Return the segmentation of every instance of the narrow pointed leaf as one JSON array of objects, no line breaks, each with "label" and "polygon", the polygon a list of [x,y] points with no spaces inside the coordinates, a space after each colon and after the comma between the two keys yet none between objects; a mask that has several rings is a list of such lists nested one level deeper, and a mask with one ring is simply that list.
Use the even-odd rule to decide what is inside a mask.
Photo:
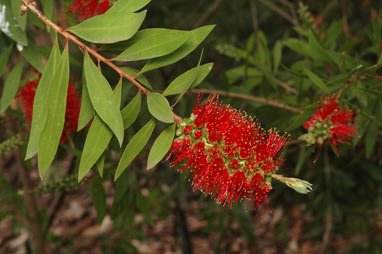
[{"label": "narrow pointed leaf", "polygon": [[155,69],[172,64],[180,60],[192,52],[208,35],[214,27],[214,25],[210,25],[208,26],[204,26],[196,29],[190,32],[190,36],[186,42],[179,48],[173,52],[167,55],[150,60],[142,69],[139,74]]},{"label": "narrow pointed leaf", "polygon": [[24,32],[26,25],[27,21],[27,17],[28,13],[27,12],[22,15],[21,16],[20,9],[21,5],[22,5],[21,1],[11,1],[11,7],[16,20],[19,25],[19,26]]},{"label": "narrow pointed leaf", "polygon": [[23,61],[19,61],[14,67],[9,74],[5,82],[1,98],[0,111],[0,113],[3,113],[8,107],[17,94],[17,91],[19,87],[22,70],[24,62]]},{"label": "narrow pointed leaf", "polygon": [[78,126],[77,131],[78,131],[84,128],[90,121],[93,117],[95,112],[90,99],[87,86],[86,85],[86,81],[85,76],[83,71],[82,84],[82,88],[81,105],[79,117],[78,122]]},{"label": "narrow pointed leaf", "polygon": [[153,28],[139,31],[135,34],[133,38],[128,41],[126,45],[125,45],[127,49],[112,60],[125,61],[134,61],[154,58],[169,54],[179,48],[181,45],[185,43],[189,36],[190,32],[186,31],[166,29],[160,28]]},{"label": "narrow pointed leaf", "polygon": [[[189,83],[195,73],[196,67],[193,68],[180,75],[174,80],[173,80],[163,93],[164,96],[179,94],[185,91],[187,91],[188,86],[189,88]],[[198,86],[206,77],[212,69],[213,65],[213,63],[208,63],[203,65],[199,66],[199,71],[198,69],[197,75],[190,88],[194,88]]]},{"label": "narrow pointed leaf", "polygon": [[[113,133],[107,125],[102,121],[98,115],[96,115],[91,125],[87,134],[80,162],[78,173],[78,182],[80,182],[83,178],[90,170],[92,167],[99,159],[106,149],[113,135]],[[114,91],[115,95],[114,94],[119,106],[121,99],[121,83],[119,83]]]},{"label": "narrow pointed leaf", "polygon": [[92,199],[92,201],[97,212],[97,220],[98,224],[101,224],[106,214],[106,196],[102,181],[100,177],[96,176],[92,181],[90,185],[90,195]]},{"label": "narrow pointed leaf", "polygon": [[141,11],[143,12],[135,13],[113,12],[95,16],[84,21],[68,29],[71,32],[83,39],[90,42],[97,43],[113,43],[126,40],[130,38],[137,32],[143,21],[146,15],[146,11]]},{"label": "narrow pointed leaf", "polygon": [[116,12],[123,12],[127,13],[131,12],[135,12],[141,9],[148,4],[151,0],[120,0],[116,2],[115,2],[111,8],[107,11],[107,13]]},{"label": "narrow pointed leaf", "polygon": [[151,93],[147,94],[147,103],[150,114],[160,121],[167,123],[171,123],[174,122],[174,119],[171,108],[168,101],[167,100],[164,96],[158,93]]},{"label": "narrow pointed leaf", "polygon": [[39,139],[38,146],[38,166],[41,179],[52,163],[57,151],[64,126],[66,107],[66,101],[69,79],[69,61],[68,46],[66,46],[60,61],[52,79],[52,83],[49,87],[47,95],[46,122]]},{"label": "narrow pointed leaf", "polygon": [[53,46],[50,56],[43,72],[36,91],[33,106],[33,115],[30,134],[26,154],[26,159],[30,158],[36,154],[38,150],[38,144],[41,133],[44,127],[46,122],[47,112],[47,102],[48,90],[52,82],[53,77],[58,64],[61,58],[60,50],[58,44],[57,39]]},{"label": "narrow pointed leaf", "polygon": [[120,110],[119,109],[119,104],[108,82],[101,72],[93,62],[90,58],[87,52],[85,54],[85,62],[84,67],[86,82],[89,94],[93,107],[102,121],[106,123],[116,136],[121,146],[123,141],[124,129]]},{"label": "narrow pointed leaf", "polygon": [[139,91],[136,96],[130,102],[127,106],[125,106],[121,112],[124,126],[125,129],[129,128],[135,121],[137,118],[140,112],[141,104],[141,94]]},{"label": "narrow pointed leaf", "polygon": [[16,22],[16,18],[13,13],[11,7],[10,1],[8,0],[0,0],[0,8],[1,12],[0,21],[0,30],[10,38],[16,42],[23,46],[27,46],[28,44],[28,40],[25,33],[24,32]]},{"label": "narrow pointed leaf", "polygon": [[142,150],[148,141],[153,131],[156,124],[155,120],[153,119],[152,119],[144,125],[134,136],[129,142],[126,147],[122,155],[120,160],[116,171],[114,180],[117,180],[119,176],[123,173],[133,160]]},{"label": "narrow pointed leaf", "polygon": [[156,164],[160,162],[166,154],[170,148],[174,138],[176,124],[175,123],[171,125],[160,134],[155,141],[151,149],[148,157],[147,168],[148,169],[149,169],[153,168]]},{"label": "narrow pointed leaf", "polygon": [[105,158],[105,154],[104,152],[98,160],[97,160],[96,164],[98,171],[99,174],[102,179],[103,175],[104,169]]},{"label": "narrow pointed leaf", "polygon": [[304,68],[304,72],[312,82],[315,85],[320,89],[327,93],[331,91],[329,89],[326,85],[319,77],[308,69]]},{"label": "narrow pointed leaf", "polygon": [[42,61],[43,55],[42,55],[39,47],[30,43],[28,46],[24,47],[17,47],[22,56],[39,72],[42,73],[44,70],[44,66]]},{"label": "narrow pointed leaf", "polygon": [[[150,83],[147,78],[143,75],[140,75],[136,77],[136,80],[145,87],[151,90],[153,90],[153,89]],[[121,67],[121,68],[126,74],[134,76],[139,72],[138,70],[130,67]]]},{"label": "narrow pointed leaf", "polygon": [[13,49],[13,44],[10,45],[10,46],[3,51],[0,55],[0,77],[1,77],[4,71],[4,70],[7,65],[9,58],[10,55]]}]

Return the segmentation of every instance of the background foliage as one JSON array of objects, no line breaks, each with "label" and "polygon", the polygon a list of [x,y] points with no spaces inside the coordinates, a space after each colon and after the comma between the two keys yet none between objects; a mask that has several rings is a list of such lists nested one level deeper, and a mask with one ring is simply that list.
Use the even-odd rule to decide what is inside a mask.
[{"label": "background foliage", "polygon": [[[359,135],[351,145],[341,146],[339,158],[327,145],[323,147],[319,157],[315,163],[319,149],[297,141],[288,146],[283,167],[283,174],[304,179],[313,183],[314,191],[308,195],[301,195],[276,183],[268,202],[271,211],[247,211],[245,207],[222,208],[213,201],[192,190],[188,182],[173,169],[168,168],[167,162],[159,164],[150,171],[146,171],[148,153],[155,139],[167,125],[159,123],[146,147],[114,183],[114,176],[121,154],[117,139],[113,138],[105,155],[103,179],[99,177],[95,167],[79,186],[75,180],[87,131],[75,134],[71,142],[61,145],[53,165],[44,180],[40,183],[33,158],[24,162],[31,172],[37,194],[45,241],[53,248],[68,253],[94,248],[101,253],[134,253],[146,246],[154,253],[158,241],[163,249],[167,241],[177,246],[168,251],[188,253],[194,252],[239,253],[305,253],[326,252],[377,253],[381,252],[382,188],[382,161],[381,136],[382,116],[381,69],[381,20],[378,3],[369,1],[332,1],[328,3],[313,1],[300,1],[301,6],[284,1],[191,1],[169,0],[151,2],[142,28],[160,27],[189,30],[208,24],[217,24],[215,28],[200,47],[179,63],[145,73],[147,79],[155,91],[162,91],[180,74],[196,66],[204,47],[202,64],[213,61],[215,67],[199,87],[219,94],[224,102],[257,117],[264,128],[275,127],[280,130],[289,132],[293,141],[306,132],[301,123],[307,120],[314,109],[315,102],[322,97],[342,91],[342,103],[358,111],[356,123]],[[0,117],[0,168],[0,217],[3,222],[11,219],[11,238],[20,235],[25,228],[26,211],[17,170],[20,161],[17,146],[25,153],[28,128],[17,105],[14,101]],[[12,73],[22,83],[27,81],[43,70],[43,63],[49,55],[52,41],[45,25],[29,12],[26,16],[16,16],[18,24],[27,24],[26,33],[13,33],[20,45],[30,43],[20,52],[4,30],[0,37],[0,70],[3,90]],[[105,216],[112,220],[112,233],[97,235],[98,241],[89,240],[89,245],[77,243],[76,239],[93,239],[79,233],[59,234],[47,229],[58,227],[62,211],[71,203],[71,199],[90,205],[89,211],[73,222],[77,223],[93,217],[93,224],[104,222]],[[54,11],[50,11],[49,1],[41,1],[45,14],[64,28],[76,24],[75,18],[65,13],[71,1],[56,1]],[[74,44],[69,44],[71,78],[80,91],[82,77],[83,55]],[[176,114],[186,117],[190,115],[198,90],[187,92],[175,108]],[[135,123],[125,131],[125,140],[130,140],[150,118],[149,110],[143,103],[141,112]],[[136,90],[124,81],[122,88],[121,105],[126,106],[136,94]],[[111,84],[118,84],[118,76],[109,68],[101,64],[104,74]],[[111,55],[119,50],[118,46],[102,48]],[[144,62],[136,62],[127,67],[141,69]],[[161,230],[158,225],[167,221],[171,226]],[[1,109],[5,102],[7,97],[2,95]],[[177,100],[174,96],[169,98],[171,104]],[[285,104],[298,110],[285,109]],[[11,4],[6,0],[0,0],[1,4]],[[266,98],[265,103],[257,98]],[[242,95],[253,96],[243,99]],[[60,44],[65,45],[61,37]]]}]

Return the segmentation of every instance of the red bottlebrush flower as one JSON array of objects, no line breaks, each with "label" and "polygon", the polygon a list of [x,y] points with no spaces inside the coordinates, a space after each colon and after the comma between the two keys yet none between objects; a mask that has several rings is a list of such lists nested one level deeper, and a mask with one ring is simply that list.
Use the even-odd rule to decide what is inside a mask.
[{"label": "red bottlebrush flower", "polygon": [[171,150],[172,159],[170,166],[180,165],[179,172],[187,171],[192,181],[193,189],[198,189],[205,194],[214,197],[218,203],[231,207],[235,203],[247,200],[254,200],[254,208],[260,207],[264,203],[272,187],[270,182],[272,174],[278,170],[281,160],[280,156],[288,140],[285,134],[281,136],[274,130],[264,131],[257,122],[245,114],[226,105],[219,103],[217,98],[214,96],[209,98],[204,105],[199,105],[200,98],[198,98],[197,104],[190,118],[178,125],[177,137],[174,141]]},{"label": "red bottlebrush flower", "polygon": [[356,112],[347,108],[341,108],[338,104],[338,93],[323,99],[318,105],[315,113],[312,115],[310,120],[305,122],[303,126],[309,131],[300,138],[306,140],[309,145],[317,143],[320,147],[326,139],[338,155],[339,152],[338,143],[348,143],[351,137],[356,137],[356,127],[353,123],[355,119]]},{"label": "red bottlebrush flower", "polygon": [[80,21],[82,21],[94,16],[105,13],[109,8],[110,4],[109,0],[105,0],[101,2],[98,1],[100,0],[76,0],[76,1],[72,3],[68,9],[68,12],[70,12]]},{"label": "red bottlebrush flower", "polygon": [[[75,85],[69,83],[68,87],[67,100],[66,108],[65,121],[64,127],[60,142],[63,143],[66,139],[68,134],[76,132],[77,128],[80,109],[81,102],[80,98],[75,89]],[[20,101],[22,109],[27,120],[29,124],[31,124],[33,111],[33,104],[36,91],[37,87],[39,83],[36,81],[28,81],[24,87],[19,88],[19,92],[17,97]]]}]

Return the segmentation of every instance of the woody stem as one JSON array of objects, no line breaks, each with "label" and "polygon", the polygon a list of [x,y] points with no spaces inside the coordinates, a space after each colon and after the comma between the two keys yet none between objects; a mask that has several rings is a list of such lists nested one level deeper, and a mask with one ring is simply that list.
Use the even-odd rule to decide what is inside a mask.
[{"label": "woody stem", "polygon": [[[146,88],[141,85],[135,78],[135,77],[126,73],[108,59],[99,54],[96,50],[89,47],[80,41],[78,38],[56,24],[43,15],[36,7],[36,3],[32,0],[20,0],[24,6],[25,6],[36,15],[41,20],[50,27],[56,32],[60,34],[64,37],[77,45],[85,51],[86,51],[98,60],[103,62],[110,67],[115,71],[122,77],[126,78],[128,80],[134,85],[141,91],[146,94],[150,93]],[[181,122],[184,120],[180,116],[176,115],[173,111],[173,115],[175,122]]]}]

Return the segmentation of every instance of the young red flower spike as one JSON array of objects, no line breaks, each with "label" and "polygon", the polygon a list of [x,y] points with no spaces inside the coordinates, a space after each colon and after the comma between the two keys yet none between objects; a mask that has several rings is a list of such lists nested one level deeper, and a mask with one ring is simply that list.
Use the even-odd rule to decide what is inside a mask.
[{"label": "young red flower spike", "polygon": [[349,143],[350,139],[357,136],[356,127],[353,123],[355,119],[355,111],[347,108],[341,108],[338,104],[338,93],[323,99],[318,105],[315,113],[312,115],[310,120],[305,122],[304,126],[308,131],[308,133],[301,136],[300,139],[303,139],[307,141],[308,145],[317,144],[321,147],[324,142],[327,139],[329,143],[337,154],[339,154],[338,142],[344,144]]},{"label": "young red flower spike", "polygon": [[68,9],[68,12],[72,13],[79,21],[82,21],[94,16],[105,13],[109,8],[110,3],[109,0],[105,0],[101,2],[98,1],[100,0],[76,0],[76,1],[72,3]]},{"label": "young red flower spike", "polygon": [[228,105],[220,104],[217,97],[213,96],[209,98],[204,105],[200,105],[200,98],[198,98],[197,104],[190,118],[178,125],[177,137],[173,143],[171,150],[172,159],[170,167],[179,166],[178,172],[186,172],[191,179],[194,190],[198,189],[206,195],[212,195],[220,205],[232,207],[233,204],[247,200],[254,200],[254,208],[261,207],[266,201],[267,196],[271,189],[271,177],[279,168],[281,160],[280,156],[289,139],[285,134],[281,136],[274,130],[264,131],[254,119]]},{"label": "young red flower spike", "polygon": [[[64,127],[60,142],[62,143],[66,140],[67,136],[71,133],[75,133],[77,129],[78,120],[79,116],[81,102],[80,98],[75,89],[74,85],[69,83],[68,87],[67,100],[66,108],[65,121]],[[31,124],[33,111],[33,104],[36,91],[37,87],[39,83],[35,81],[28,81],[24,87],[19,88],[19,92],[17,97],[20,101],[22,109],[27,120],[29,124]]]}]

